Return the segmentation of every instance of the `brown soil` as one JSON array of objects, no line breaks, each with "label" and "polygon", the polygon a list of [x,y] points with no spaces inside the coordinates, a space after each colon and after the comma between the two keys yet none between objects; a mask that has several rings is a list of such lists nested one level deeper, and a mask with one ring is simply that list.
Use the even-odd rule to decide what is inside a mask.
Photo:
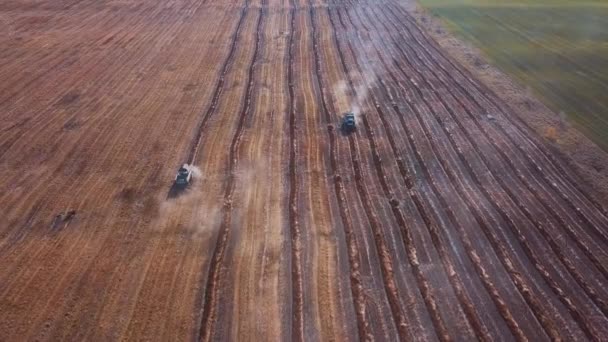
[{"label": "brown soil", "polygon": [[429,10],[414,1],[408,1],[406,7],[408,11],[416,20],[450,55],[503,99],[524,122],[542,137],[547,145],[567,163],[579,178],[582,186],[604,203],[608,203],[608,152],[600,148],[560,115],[547,107],[543,102],[536,97],[528,87],[519,83],[491,63],[482,51],[468,42],[452,34],[440,18],[431,14]]},{"label": "brown soil", "polygon": [[[348,340],[416,341],[483,340],[604,340],[608,332],[608,212],[574,179],[568,166],[474,77],[470,77],[435,44],[398,2],[379,2],[294,0],[42,1],[14,0],[0,3],[0,10],[15,28],[13,36],[1,36],[0,75],[0,340],[156,340],[160,341],[215,340],[273,341]],[[195,165],[194,181],[185,191],[171,195],[176,170],[185,162]],[[357,130],[347,135],[339,130],[342,114],[357,107]]]}]

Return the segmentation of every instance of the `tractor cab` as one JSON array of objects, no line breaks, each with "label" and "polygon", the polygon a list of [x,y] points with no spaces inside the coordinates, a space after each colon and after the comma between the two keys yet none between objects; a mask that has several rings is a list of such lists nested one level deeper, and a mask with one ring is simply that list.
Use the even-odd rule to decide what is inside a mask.
[{"label": "tractor cab", "polygon": [[187,164],[185,164],[180,168],[179,169],[175,178],[175,183],[177,186],[181,186],[183,187],[187,186],[190,182],[192,177],[192,172]]},{"label": "tractor cab", "polygon": [[342,122],[342,129],[345,133],[349,133],[355,131],[356,129],[356,122],[354,113],[350,112],[344,114]]}]

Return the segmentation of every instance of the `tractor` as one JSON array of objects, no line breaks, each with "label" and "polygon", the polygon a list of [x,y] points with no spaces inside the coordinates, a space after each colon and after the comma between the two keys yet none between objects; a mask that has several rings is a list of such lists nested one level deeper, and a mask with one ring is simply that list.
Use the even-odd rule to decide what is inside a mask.
[{"label": "tractor", "polygon": [[352,132],[356,130],[356,121],[354,113],[350,112],[344,114],[342,121],[342,128],[343,132],[347,134]]},{"label": "tractor", "polygon": [[188,186],[191,181],[192,177],[192,171],[189,166],[188,164],[185,164],[181,167],[180,167],[176,175],[175,180],[175,185],[179,187],[184,187]]}]

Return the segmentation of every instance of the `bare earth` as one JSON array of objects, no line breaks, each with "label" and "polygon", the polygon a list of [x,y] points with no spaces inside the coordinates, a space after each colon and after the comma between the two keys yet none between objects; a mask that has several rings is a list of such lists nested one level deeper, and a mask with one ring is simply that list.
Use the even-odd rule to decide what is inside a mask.
[{"label": "bare earth", "polygon": [[[10,33],[0,39],[0,109],[0,341],[31,340],[299,340],[532,340],[605,340],[608,333],[608,211],[572,164],[541,135],[520,121],[526,115],[511,92],[488,92],[482,75],[472,76],[435,43],[410,12],[413,3],[260,0],[60,1],[13,0],[0,3],[0,25]],[[197,167],[193,185],[179,198],[167,198],[176,169],[186,161]],[[338,130],[343,112],[358,108],[358,130],[347,136]]]},{"label": "bare earth", "polygon": [[532,94],[530,89],[515,82],[499,69],[493,66],[479,49],[451,34],[441,20],[431,14],[419,4],[410,1],[406,7],[408,11],[425,30],[443,49],[490,89],[501,97],[514,113],[542,137],[547,145],[567,163],[573,172],[577,174],[579,184],[585,187],[586,191],[599,199],[604,203],[608,203],[608,153],[600,148],[569,123],[564,116],[554,112],[547,107]]}]

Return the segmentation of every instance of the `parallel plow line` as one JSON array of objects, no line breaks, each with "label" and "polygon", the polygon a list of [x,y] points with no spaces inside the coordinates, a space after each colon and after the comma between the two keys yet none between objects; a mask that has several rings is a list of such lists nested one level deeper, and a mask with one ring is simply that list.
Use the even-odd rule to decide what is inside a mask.
[{"label": "parallel plow line", "polygon": [[223,92],[225,78],[229,68],[232,64],[232,62],[236,48],[240,35],[242,24],[249,8],[249,0],[245,0],[245,3],[241,11],[238,23],[232,38],[229,53],[222,66],[215,88],[210,105],[197,126],[197,134],[193,141],[193,143],[188,154],[187,160],[188,164],[194,164],[203,136],[203,132],[207,122],[212,115],[216,112],[220,98]]},{"label": "parallel plow line", "polygon": [[[513,163],[513,162],[497,144],[495,136],[482,128],[482,124],[478,118],[461,102],[460,98],[453,93],[451,89],[435,72],[437,69],[430,66],[415,52],[416,55],[434,76],[438,78],[444,87],[457,102],[462,106],[469,117],[483,134],[486,139],[490,142],[515,174],[526,187],[537,199],[544,207],[557,221],[561,227],[565,228],[566,232],[578,246],[579,246],[602,273],[604,277],[608,277],[608,270],[592,253],[590,247],[580,240],[567,222],[548,202],[553,201],[550,193],[548,197],[540,195],[540,191],[529,182],[527,177]],[[571,201],[567,200],[568,205],[585,221],[585,225],[581,225],[573,219],[570,219],[579,226],[582,231],[587,227],[591,227],[603,241],[605,237],[601,230],[584,215],[577,208]],[[529,155],[526,160],[536,166],[530,170],[534,175],[543,177],[546,180],[544,189],[555,187],[555,183],[548,180],[542,170]],[[461,92],[470,99],[473,99],[465,89]],[[511,144],[503,143],[506,146],[511,146],[516,143],[511,140]],[[483,108],[478,103],[478,108]],[[505,132],[505,136],[510,137]],[[527,157],[527,152],[523,154]],[[437,90],[433,87],[433,91]],[[529,178],[535,179],[533,176]]]},{"label": "parallel plow line", "polygon": [[[240,112],[236,130],[230,144],[230,149],[228,165],[228,178],[225,189],[223,199],[223,217],[212,257],[204,293],[200,327],[197,340],[208,341],[212,339],[213,329],[216,319],[217,292],[220,280],[220,274],[232,221],[232,217],[233,197],[235,185],[235,179],[234,175],[238,162],[238,151],[244,127],[245,118],[250,114],[251,110],[254,76],[256,63],[259,57],[260,44],[262,41],[260,32],[265,14],[265,3],[260,7],[256,25],[255,42],[255,46],[252,59],[249,66],[243,106]],[[248,8],[248,3],[246,5],[243,14]],[[197,147],[193,148],[195,154]],[[223,84],[223,78],[221,78],[221,84]]]},{"label": "parallel plow line", "polygon": [[289,158],[289,222],[291,239],[292,308],[292,341],[305,341],[304,332],[303,309],[304,303],[302,277],[301,250],[302,250],[301,234],[297,211],[298,203],[297,195],[298,193],[298,183],[296,171],[296,165],[298,146],[296,131],[296,114],[294,88],[293,65],[295,19],[296,11],[299,9],[293,0],[290,3],[290,16],[288,50],[288,73],[289,103],[289,135],[290,139]]},{"label": "parallel plow line", "polygon": [[[520,340],[524,340],[524,334],[518,326],[504,300],[500,295],[494,284],[491,281],[487,271],[481,263],[479,256],[475,251],[467,234],[456,217],[455,214],[437,187],[433,180],[430,184],[438,198],[442,207],[445,209],[452,223],[458,230],[460,234],[460,238],[463,243],[473,265],[476,269],[483,284],[514,335]],[[382,110],[378,100],[372,92],[371,97],[387,134],[389,142],[393,150],[395,155],[399,155],[390,129]],[[398,84],[399,82],[393,73],[389,68],[377,47],[374,39],[371,39],[376,53],[393,81]],[[378,79],[379,83],[383,85],[384,93],[389,97],[389,101],[393,104],[393,110],[402,116],[398,107],[395,102],[386,85],[382,79]],[[478,325],[480,329],[484,329],[476,316],[475,309],[470,305],[464,308],[474,324]],[[463,286],[458,279],[454,279],[458,292],[463,291]],[[435,242],[440,243],[440,237],[435,233],[433,235]],[[358,22],[368,31],[370,31],[362,21]],[[427,179],[430,175],[426,167],[423,167],[423,173],[426,169]],[[487,331],[483,334],[485,339],[489,339]],[[346,15],[352,23],[350,15],[347,11]],[[379,76],[374,72],[374,78]],[[433,232],[437,229],[429,229]],[[450,269],[454,269],[452,265]],[[465,296],[462,292],[461,296]],[[444,247],[438,246],[443,249]]]},{"label": "parallel plow line", "polygon": [[[508,157],[499,147],[493,144],[498,152],[509,165],[515,174],[517,174],[521,181],[537,200],[535,203],[540,202],[543,206],[557,221],[565,230],[568,235],[599,270],[604,277],[608,276],[605,267],[598,258],[594,255],[589,247],[577,237],[572,228],[551,206],[545,203],[544,198],[539,195],[536,189],[531,186],[527,180],[510,161]],[[502,177],[498,177],[495,172],[490,171],[494,178],[500,183],[503,190],[510,194],[511,199],[517,204],[526,216],[539,230],[544,237],[548,240],[550,245],[554,251],[571,272],[576,280],[583,280],[580,274],[563,255],[551,235],[544,226],[542,222],[538,221],[535,217],[524,204],[520,203],[519,197],[511,192],[512,186],[507,186],[502,179]],[[475,139],[466,131],[462,123],[434,86],[426,81],[423,77],[419,75],[420,77],[435,94],[438,99],[449,113],[453,121],[457,123],[459,127],[484,163],[488,170],[493,170],[490,167],[492,164],[479,149]],[[598,300],[597,304],[604,310],[605,305],[588,285],[581,283],[583,288],[591,294],[591,297]],[[460,102],[459,98],[451,92],[445,83],[443,83],[445,88],[450,94],[464,109],[470,118],[474,119],[474,115]],[[398,47],[404,56],[404,60],[408,62],[407,57],[397,42],[393,43]],[[415,66],[410,65],[412,70],[416,70]],[[414,52],[419,60],[421,60],[418,55]],[[446,132],[449,137],[451,132]],[[434,75],[435,73],[429,68]],[[460,160],[464,160],[463,156]]]},{"label": "parallel plow line", "polygon": [[[395,281],[393,271],[393,262],[388,248],[385,242],[384,231],[385,229],[378,220],[377,215],[372,206],[361,168],[359,147],[356,141],[355,134],[348,135],[351,158],[353,165],[356,186],[366,215],[372,231],[380,263],[383,280],[384,288],[393,317],[394,322],[401,339],[409,339],[408,326],[405,316],[399,305],[400,298]],[[386,182],[386,177],[378,154],[376,148],[377,144],[373,137],[373,134],[364,116],[362,118],[365,124],[367,136],[371,146],[375,167],[381,186],[389,198],[393,197]],[[327,10],[333,33],[335,44],[342,67],[343,71],[350,89],[354,97],[358,97],[354,83],[348,69],[343,52],[340,45],[335,24],[331,14],[331,8]]]},{"label": "parallel plow line", "polygon": [[[562,191],[558,191],[563,198],[571,201],[570,196],[582,197],[582,207],[593,216],[599,212],[603,215],[602,220],[608,220],[608,210],[583,189],[563,164],[563,161],[550,152],[541,140],[523,120],[513,113],[511,109],[492,91],[486,85],[475,80],[468,70],[461,66],[450,58],[448,58],[435,41],[422,31],[411,17],[401,6],[394,4],[390,6],[392,16],[401,13],[401,19],[405,20],[409,25],[402,25],[400,31],[406,32],[413,38],[413,42],[429,55],[437,67],[450,77],[454,83],[464,94],[468,98],[482,108],[480,102],[484,102],[494,109],[501,113],[505,120],[511,124],[506,128],[501,126],[497,127],[506,137],[512,145],[516,146],[533,166],[539,170],[544,170],[537,164],[536,160],[545,160],[544,164],[554,176],[556,180],[549,181],[546,170],[542,174],[550,186],[558,190],[557,182],[561,183],[571,194],[567,194]],[[456,75],[449,73],[442,63],[438,62],[438,57],[445,61],[460,77],[462,81],[467,83],[477,91],[478,99],[470,93],[466,91],[461,82],[456,81]],[[515,135],[528,143],[534,149],[530,149],[540,158],[532,158],[528,151],[526,151],[522,144],[514,139]],[[415,29],[418,35],[422,37],[422,42],[412,34],[411,29]],[[595,210],[590,210],[584,200],[591,204]],[[513,136],[506,131],[507,128],[513,130]],[[436,53],[429,52],[429,47]],[[577,212],[582,210],[577,206]]]},{"label": "parallel plow line", "polygon": [[337,200],[347,245],[349,264],[349,277],[352,296],[354,303],[359,339],[373,339],[371,333],[369,325],[365,317],[365,302],[362,283],[360,267],[361,262],[351,221],[342,177],[338,172],[338,165],[336,141],[336,130],[333,125],[328,107],[327,97],[324,86],[324,81],[318,47],[318,30],[314,12],[314,7],[311,0],[308,1],[309,10],[309,15],[311,19],[314,58],[315,60],[315,71],[317,86],[320,92],[320,98],[322,106],[322,111],[327,127],[327,132],[329,139],[330,164],[331,166],[330,173],[334,175],[334,190]]},{"label": "parallel plow line", "polygon": [[[590,329],[581,319],[576,319],[581,317],[582,316],[575,307],[571,304],[571,300],[567,297],[555,282],[548,278],[548,274],[545,270],[541,271],[539,270],[545,278],[550,286],[562,301],[568,308],[573,315],[574,318],[581,324],[583,329],[588,335],[591,334]],[[503,188],[509,195],[514,202],[519,203],[519,202],[515,196],[511,191],[502,181],[499,177],[495,177],[499,182]],[[524,205],[519,205],[520,209],[527,213],[527,218],[535,222]],[[455,151],[459,151],[460,159],[466,164],[466,160],[457,147]],[[466,133],[462,125],[458,120],[453,120],[458,123],[460,128]],[[477,147],[474,142],[470,136],[467,136],[475,148]],[[534,264],[540,266],[537,258],[533,258]],[[445,107],[450,108],[443,101],[439,95],[438,97]],[[482,159],[484,159],[483,155],[478,151],[478,153]],[[476,180],[479,186],[481,186],[480,180]],[[482,186],[482,191],[487,193],[487,192]],[[412,66],[411,69],[416,71],[416,68]],[[492,203],[497,209],[499,207],[493,203]],[[395,46],[400,46],[395,41]],[[484,160],[487,167],[488,162]],[[447,134],[449,138],[451,134]],[[447,170],[451,170],[450,168],[446,168]],[[451,144],[454,144],[453,139]],[[421,79],[424,81],[426,80],[423,78]]]}]

